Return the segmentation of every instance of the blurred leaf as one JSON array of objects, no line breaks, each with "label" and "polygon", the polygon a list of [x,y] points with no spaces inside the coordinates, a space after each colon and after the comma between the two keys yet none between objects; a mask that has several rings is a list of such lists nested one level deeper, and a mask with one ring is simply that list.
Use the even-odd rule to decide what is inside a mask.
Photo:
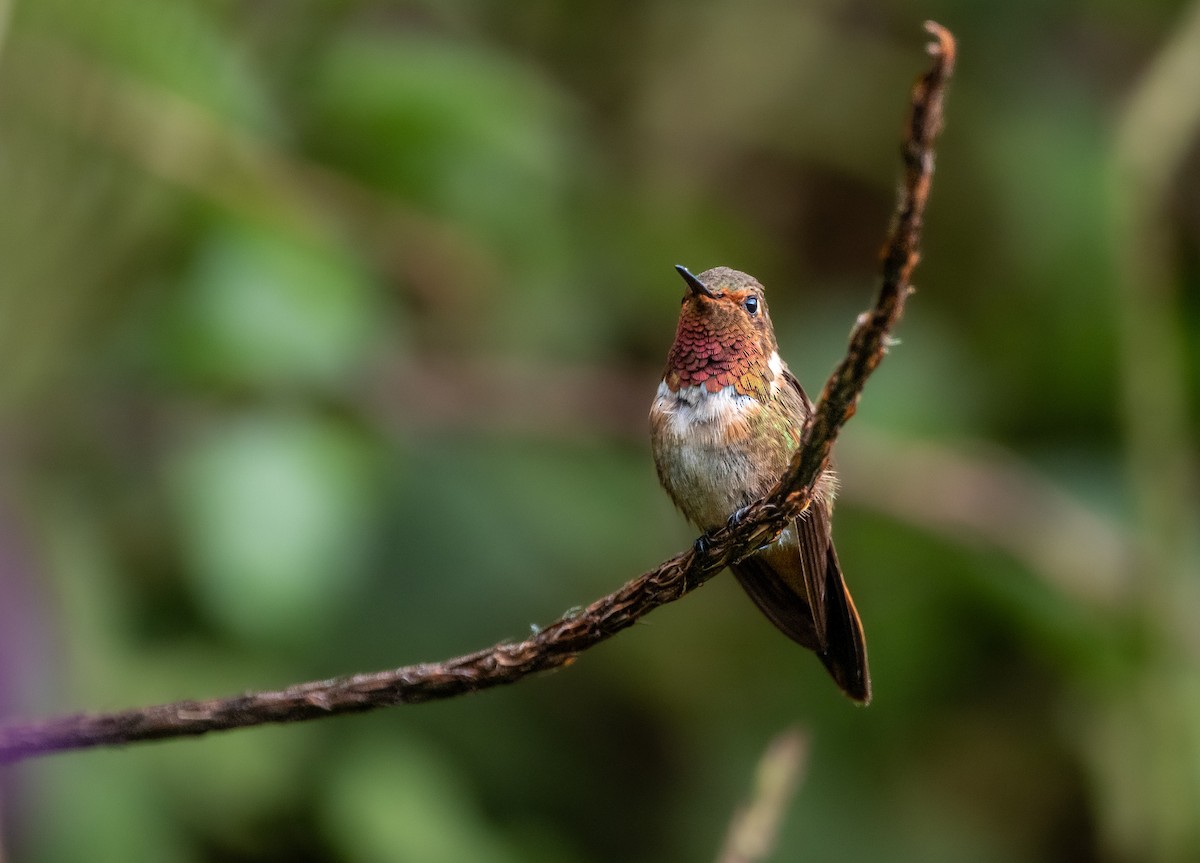
[{"label": "blurred leaf", "polygon": [[427,743],[393,735],[387,738],[359,738],[346,750],[326,785],[323,821],[332,844],[351,861],[411,861],[415,863],[514,863],[521,858],[510,849],[480,812],[467,783],[460,780],[456,767]]},{"label": "blurred leaf", "polygon": [[162,799],[149,779],[143,763],[118,752],[72,760],[60,760],[44,768],[30,797],[54,800],[53,806],[36,809],[38,817],[29,825],[37,842],[37,851],[21,858],[30,861],[52,863],[68,860],[150,860],[172,863],[195,860],[185,836],[175,830],[165,815]]},{"label": "blurred leaf", "polygon": [[180,450],[173,466],[173,486],[193,590],[214,619],[233,632],[250,639],[309,640],[326,630],[359,584],[363,575],[362,544],[370,515],[371,487],[368,456],[358,438],[336,425],[299,415],[245,415],[215,426]]},{"label": "blurred leaf", "polygon": [[157,0],[147,3],[136,0],[109,0],[79,3],[68,0],[41,0],[17,5],[19,24],[38,34],[52,34],[112,64],[117,69],[174,92],[239,123],[258,129],[275,125],[267,95],[260,86],[237,42],[221,30],[216,4],[186,0]]},{"label": "blurred leaf", "polygon": [[352,34],[335,44],[316,72],[311,96],[314,112],[310,131],[320,152],[353,173],[444,214],[450,214],[487,231],[506,247],[524,250],[535,261],[545,256],[547,233],[556,230],[554,200],[565,182],[572,152],[564,139],[565,103],[548,82],[513,60],[480,47],[419,37]]},{"label": "blurred leaf", "polygon": [[377,314],[370,284],[355,261],[332,250],[242,223],[227,223],[216,226],[201,243],[185,281],[166,348],[176,367],[203,380],[260,385],[331,385],[351,372],[377,336]]}]

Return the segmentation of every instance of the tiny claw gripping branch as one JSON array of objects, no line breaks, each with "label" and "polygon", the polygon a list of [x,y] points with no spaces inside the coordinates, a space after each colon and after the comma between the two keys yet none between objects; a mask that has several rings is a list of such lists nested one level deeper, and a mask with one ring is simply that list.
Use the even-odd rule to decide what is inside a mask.
[{"label": "tiny claw gripping branch", "polygon": [[847,352],[824,387],[790,467],[768,497],[749,505],[731,524],[709,534],[707,545],[679,554],[577,612],[562,617],[519,643],[505,643],[447,660],[294,685],[282,689],[202,701],[186,701],[102,714],[75,714],[30,721],[10,720],[0,723],[0,765],[59,751],[190,736],[269,723],[283,723],[452,697],[518,681],[533,674],[570,665],[581,652],[627,628],[653,609],[682,597],[777,534],[811,502],[813,482],[824,467],[841,426],[852,415],[866,379],[882,359],[890,332],[901,316],[919,254],[919,239],[934,166],[933,143],[942,125],[942,101],[955,61],[955,41],[947,29],[930,22],[932,66],[914,85],[903,147],[904,177],[882,257],[880,290],[872,308],[861,316],[852,333]]}]

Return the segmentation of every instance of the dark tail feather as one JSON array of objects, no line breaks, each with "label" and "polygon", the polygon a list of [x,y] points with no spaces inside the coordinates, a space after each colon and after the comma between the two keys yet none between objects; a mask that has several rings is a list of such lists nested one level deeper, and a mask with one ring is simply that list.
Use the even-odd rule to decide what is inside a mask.
[{"label": "dark tail feather", "polygon": [[819,657],[837,683],[849,697],[866,705],[871,701],[871,687],[863,628],[852,598],[843,578],[834,548],[831,542],[827,549],[826,591],[827,642],[824,650],[818,652]]},{"label": "dark tail feather", "polygon": [[827,632],[824,645],[818,638],[811,610],[802,582],[795,585],[776,571],[767,555],[761,553],[743,560],[730,568],[742,587],[768,619],[788,637],[817,654],[835,681],[847,696],[865,705],[870,702],[871,692],[864,634],[855,606],[843,579],[835,551],[831,543],[827,546],[824,595]]}]

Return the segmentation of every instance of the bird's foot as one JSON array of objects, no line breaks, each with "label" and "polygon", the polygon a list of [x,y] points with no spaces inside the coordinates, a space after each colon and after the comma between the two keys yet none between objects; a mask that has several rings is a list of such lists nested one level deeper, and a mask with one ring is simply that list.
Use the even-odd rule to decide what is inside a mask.
[{"label": "bird's foot", "polygon": [[729,527],[733,527],[744,518],[749,508],[750,507],[741,507],[734,511],[727,519],[727,524]]},{"label": "bird's foot", "polygon": [[[727,526],[731,528],[736,527],[747,514],[751,507],[747,506],[738,509],[730,515],[727,521]],[[756,553],[765,549],[773,543],[775,539],[767,539],[750,553]]]}]

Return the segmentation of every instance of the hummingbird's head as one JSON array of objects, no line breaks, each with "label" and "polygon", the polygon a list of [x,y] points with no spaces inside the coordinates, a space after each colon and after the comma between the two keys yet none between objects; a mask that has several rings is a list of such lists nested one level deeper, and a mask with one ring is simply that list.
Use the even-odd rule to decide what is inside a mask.
[{"label": "hummingbird's head", "polygon": [[676,266],[686,285],[676,337],[669,354],[665,382],[672,391],[693,386],[702,386],[711,394],[732,386],[737,393],[765,400],[775,376],[781,369],[775,337],[769,317],[762,285],[750,275],[725,267],[712,268],[696,276],[682,266]]}]

